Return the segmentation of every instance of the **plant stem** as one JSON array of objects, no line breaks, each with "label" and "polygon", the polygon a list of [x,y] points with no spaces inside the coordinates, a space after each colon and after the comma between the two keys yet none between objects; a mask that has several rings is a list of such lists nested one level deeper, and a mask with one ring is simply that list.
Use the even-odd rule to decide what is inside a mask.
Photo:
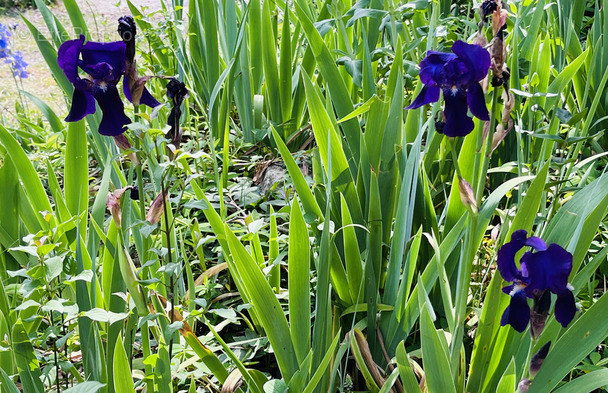
[{"label": "plant stem", "polygon": [[[483,195],[484,186],[492,151],[492,143],[495,130],[494,124],[496,120],[496,109],[498,102],[498,88],[494,88],[493,92],[488,134],[485,143],[485,152],[482,158],[483,159],[481,168],[481,172],[479,175],[475,195],[479,206],[481,206],[481,199]],[[480,151],[482,146],[478,146]]]}]

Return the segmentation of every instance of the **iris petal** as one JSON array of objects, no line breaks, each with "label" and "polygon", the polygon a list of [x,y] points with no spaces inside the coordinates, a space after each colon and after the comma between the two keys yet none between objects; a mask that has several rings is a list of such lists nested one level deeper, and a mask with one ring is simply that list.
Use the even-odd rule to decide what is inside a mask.
[{"label": "iris petal", "polygon": [[543,240],[538,237],[534,236],[530,236],[526,241],[526,246],[529,246],[533,248],[537,251],[543,251],[547,249],[547,245],[546,244]]},{"label": "iris petal", "polygon": [[576,312],[576,308],[575,301],[573,293],[569,290],[566,290],[558,294],[557,299],[555,305],[555,317],[558,322],[565,328],[571,322],[574,317]]},{"label": "iris petal", "polygon": [[466,93],[463,89],[459,89],[456,93],[449,89],[444,89],[443,92],[445,103],[445,108],[444,112],[446,119],[443,132],[446,136],[450,137],[465,136],[473,130],[474,126],[474,122],[467,114],[467,102]]},{"label": "iris petal", "polygon": [[556,244],[551,244],[545,252],[547,256],[545,263],[549,266],[545,266],[548,276],[548,288],[554,293],[558,294],[566,289],[568,285],[568,278],[572,268],[572,255],[560,246]]},{"label": "iris petal", "polygon": [[123,92],[125,96],[129,102],[132,102],[132,98],[129,86],[129,79],[128,75],[125,74],[123,81]]},{"label": "iris petal", "polygon": [[125,70],[126,46],[124,42],[120,41],[105,43],[95,42],[89,41],[83,46],[81,51],[82,55],[82,59],[85,66],[90,66],[101,63],[106,63],[111,66],[117,81]]},{"label": "iris petal", "polygon": [[481,120],[488,121],[490,120],[488,111],[486,105],[483,90],[479,83],[475,82],[468,88],[467,93],[467,104],[472,114],[476,117]]},{"label": "iris petal", "polygon": [[100,134],[108,136],[114,136],[119,135],[127,129],[124,127],[132,121],[124,114],[124,106],[115,86],[109,84],[105,91],[99,90],[96,92],[95,97],[103,113],[103,117],[98,130]]},{"label": "iris petal", "polygon": [[65,119],[65,121],[70,122],[78,121],[85,117],[86,115],[95,113],[96,110],[94,97],[91,93],[78,89],[74,89],[72,101],[72,105],[69,113]]},{"label": "iris petal", "polygon": [[455,54],[451,53],[438,52],[434,51],[428,51],[426,57],[421,62],[419,76],[423,84],[430,86],[436,86],[441,85],[443,77],[441,76],[443,68],[448,61],[458,58]]},{"label": "iris petal", "polygon": [[552,244],[544,251],[540,251],[532,254],[529,261],[526,265],[529,271],[530,283],[528,287],[529,291],[550,289],[554,293],[559,294],[567,289],[569,274],[572,268],[572,255],[560,246],[556,244]]},{"label": "iris petal", "polygon": [[160,103],[160,102],[155,99],[148,90],[144,87],[141,98],[140,99],[140,104],[143,104],[153,108],[161,104]]},{"label": "iris petal", "polygon": [[425,85],[420,92],[414,101],[407,107],[404,109],[415,109],[427,104],[433,103],[438,101],[440,93],[440,88],[436,86],[431,86]]},{"label": "iris petal", "polygon": [[469,71],[469,75],[467,77],[468,81],[461,81],[469,84],[483,80],[487,76],[488,70],[491,64],[490,54],[487,50],[479,45],[473,44],[469,44],[458,39],[453,45],[451,49],[458,57],[461,60],[465,63]]},{"label": "iris petal", "polygon": [[530,309],[525,295],[523,291],[517,291],[511,298],[510,305],[505,310],[501,319],[501,326],[505,326],[507,324],[511,325],[515,330],[521,333],[525,330],[528,324],[530,316]]},{"label": "iris petal", "polygon": [[499,272],[505,281],[513,281],[518,277],[520,273],[515,264],[515,257],[517,253],[525,244],[527,232],[524,230],[517,230],[511,236],[511,241],[503,245],[498,252],[497,265]]},{"label": "iris petal", "polygon": [[80,82],[80,78],[78,75],[78,61],[85,37],[82,34],[79,39],[71,40],[64,42],[60,47],[58,51],[58,57],[57,61],[60,68],[61,68],[68,79],[72,84],[76,85]]}]

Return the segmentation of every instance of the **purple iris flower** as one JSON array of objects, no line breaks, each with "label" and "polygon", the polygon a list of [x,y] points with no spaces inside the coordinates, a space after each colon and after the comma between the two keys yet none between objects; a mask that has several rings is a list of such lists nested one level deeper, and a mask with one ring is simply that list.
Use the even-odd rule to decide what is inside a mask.
[{"label": "purple iris flower", "polygon": [[[103,135],[114,136],[122,134],[131,120],[124,114],[124,106],[116,87],[125,70],[125,42],[116,42],[102,43],[89,41],[85,44],[85,38],[82,34],[79,39],[64,42],[60,47],[58,53],[58,64],[75,88],[73,93],[72,106],[68,115],[65,120],[69,122],[80,120],[89,114],[96,112],[95,101],[100,105],[103,115],[98,132]],[[79,68],[88,75],[84,77],[80,77]]]},{"label": "purple iris flower", "polygon": [[[548,247],[543,240],[535,236],[527,237],[526,230],[518,230],[512,234],[511,241],[505,244],[498,252],[498,270],[505,281],[511,281],[512,284],[503,288],[503,292],[511,296],[510,304],[504,312],[501,321],[502,326],[509,324],[518,332],[522,332],[526,329],[528,322],[532,319],[531,333],[534,338],[538,337],[543,328],[550,306],[550,293],[557,294],[555,305],[555,319],[565,328],[572,320],[576,312],[575,299],[568,278],[572,268],[572,255],[560,246],[552,243]],[[515,259],[516,255],[525,245],[533,249],[525,252],[520,259],[520,269],[516,267]],[[527,298],[533,299],[534,303],[532,311],[528,304]]]},{"label": "purple iris flower", "polygon": [[414,109],[439,100],[441,90],[445,101],[445,125],[442,132],[448,137],[465,136],[473,130],[474,126],[473,120],[466,114],[469,109],[474,116],[482,120],[489,120],[489,115],[485,102],[483,90],[479,82],[486,77],[491,64],[490,56],[487,50],[478,45],[465,43],[459,40],[452,45],[452,53],[429,51],[420,64],[420,79],[425,85],[417,97],[407,109]]}]

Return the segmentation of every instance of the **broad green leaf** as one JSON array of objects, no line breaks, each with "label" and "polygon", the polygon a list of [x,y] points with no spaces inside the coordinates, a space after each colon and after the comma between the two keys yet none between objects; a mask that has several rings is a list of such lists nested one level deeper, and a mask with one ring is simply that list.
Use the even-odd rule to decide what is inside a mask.
[{"label": "broad green leaf", "polygon": [[310,296],[310,281],[308,278],[310,274],[310,250],[308,230],[300,209],[298,201],[294,199],[292,205],[290,217],[289,234],[288,269],[289,309],[290,310],[289,317],[291,336],[293,340],[294,347],[299,363],[303,361],[307,354],[311,346],[310,337],[311,326],[310,309],[311,305]]},{"label": "broad green leaf", "polygon": [[[362,224],[362,212],[360,202],[354,186],[354,180],[348,166],[347,158],[341,144],[340,138],[326,110],[318,93],[318,89],[313,86],[309,77],[305,74],[303,74],[307,100],[311,117],[313,131],[317,142],[323,163],[327,171],[332,180],[332,185],[336,191],[343,194],[348,204],[354,223]],[[329,160],[331,160],[331,168],[329,165]]]},{"label": "broad green leaf", "polygon": [[[0,125],[0,142],[6,150],[17,170],[25,191],[32,206],[36,212],[46,211],[51,212],[52,210],[50,203],[40,178],[29,159],[22,148],[15,139],[4,126]],[[42,228],[46,226],[46,222],[42,216],[38,214],[38,219]]]},{"label": "broad green leaf", "polygon": [[65,196],[66,204],[70,212],[74,215],[78,215],[87,210],[89,193],[88,174],[88,156],[86,130],[84,121],[69,122],[66,146],[65,161]]},{"label": "broad green leaf", "polygon": [[250,296],[249,300],[257,310],[257,314],[271,344],[277,360],[278,365],[284,378],[287,383],[298,369],[298,364],[289,327],[281,306],[259,267],[227,225],[225,231],[236,270],[232,275],[238,275]]},{"label": "broad green leaf", "polygon": [[515,377],[517,377],[515,367],[515,362],[513,358],[509,364],[509,365],[502,376],[497,386],[496,393],[513,393],[515,390],[518,382]]},{"label": "broad green leaf", "polygon": [[411,367],[410,361],[407,353],[405,349],[404,343],[402,340],[397,347],[396,354],[397,365],[402,383],[404,388],[406,392],[410,393],[421,393],[420,387],[417,380],[415,375]]},{"label": "broad green leaf", "polygon": [[553,392],[555,393],[572,393],[593,392],[600,388],[605,387],[608,383],[608,369],[600,369],[588,373],[572,380],[571,380],[561,387]]},{"label": "broad green leaf", "polygon": [[422,354],[427,386],[430,392],[446,392],[444,393],[456,392],[450,369],[449,361],[446,350],[443,346],[440,339],[439,334],[443,334],[436,330],[430,316],[428,305],[423,306],[420,314],[421,336],[421,342]]},{"label": "broad green leaf", "polygon": [[135,393],[134,384],[129,363],[122,339],[119,335],[114,349],[113,372],[115,393]]},{"label": "broad green leaf", "polygon": [[272,125],[270,127],[273,139],[277,146],[289,173],[292,181],[300,198],[305,214],[312,215],[316,218],[322,218],[323,214],[299,167],[291,155],[287,147],[281,139]]},{"label": "broad green leaf", "polygon": [[61,392],[65,393],[96,393],[106,386],[105,384],[95,381],[87,381],[77,384],[77,385]]},{"label": "broad green leaf", "polygon": [[44,393],[45,390],[41,378],[41,371],[39,363],[30,340],[21,320],[18,320],[12,331],[12,344],[20,379],[24,392],[33,393]]}]

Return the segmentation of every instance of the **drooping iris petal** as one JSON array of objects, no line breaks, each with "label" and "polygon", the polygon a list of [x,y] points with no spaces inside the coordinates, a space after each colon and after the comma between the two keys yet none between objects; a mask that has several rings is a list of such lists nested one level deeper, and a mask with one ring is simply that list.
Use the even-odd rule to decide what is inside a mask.
[{"label": "drooping iris petal", "polygon": [[421,62],[419,75],[421,82],[428,86],[437,86],[441,84],[442,76],[442,71],[445,64],[451,60],[456,59],[456,55],[452,53],[448,53],[433,51],[428,51],[426,57]]},{"label": "drooping iris petal", "polygon": [[102,111],[103,115],[98,131],[101,135],[112,136],[120,135],[122,133],[126,130],[126,125],[132,122],[124,113],[124,106],[116,88],[114,85],[108,85],[105,91],[98,89],[95,93],[95,97]]},{"label": "drooping iris petal", "polygon": [[144,87],[141,98],[140,99],[140,104],[143,104],[153,108],[159,105],[161,105],[161,103],[153,97],[149,91]]},{"label": "drooping iris petal", "polygon": [[433,103],[438,101],[440,93],[440,88],[436,86],[425,85],[420,92],[416,98],[406,109],[415,109],[427,104]]},{"label": "drooping iris petal", "polygon": [[526,329],[530,316],[530,310],[525,293],[523,291],[519,291],[512,295],[510,305],[505,310],[501,319],[501,326],[505,326],[507,324],[511,325],[515,330],[521,333]]},{"label": "drooping iris petal", "polygon": [[444,89],[443,92],[445,103],[445,107],[444,114],[446,119],[443,131],[444,134],[449,137],[465,136],[473,130],[474,126],[474,122],[467,114],[467,102],[466,93],[463,89],[459,89],[455,92],[449,89]]},{"label": "drooping iris petal", "polygon": [[457,55],[460,60],[466,64],[469,72],[463,79],[462,83],[469,84],[483,80],[487,76],[488,70],[491,64],[490,54],[486,49],[478,45],[473,44],[469,44],[458,39],[452,46],[452,51]]},{"label": "drooping iris petal", "polygon": [[551,244],[545,252],[547,253],[550,266],[547,267],[547,273],[548,287],[552,292],[557,294],[559,293],[568,287],[568,278],[572,268],[572,254],[571,254],[560,246],[556,244]]},{"label": "drooping iris petal", "polygon": [[490,120],[488,111],[486,105],[483,90],[479,83],[474,83],[467,89],[467,104],[470,110],[473,115],[481,120],[489,121]]},{"label": "drooping iris petal", "polygon": [[129,80],[127,75],[125,75],[123,81],[123,92],[124,94],[126,99],[130,102],[132,102],[132,98],[131,93],[129,87]]},{"label": "drooping iris petal", "polygon": [[95,113],[96,109],[95,104],[95,100],[92,94],[86,91],[78,89],[74,89],[72,101],[72,105],[69,113],[65,119],[65,121],[70,122],[78,121],[85,117],[86,115]]},{"label": "drooping iris petal", "polygon": [[558,322],[565,328],[571,322],[575,315],[576,311],[576,306],[574,296],[570,290],[566,290],[562,292],[557,294],[557,299],[555,305],[555,317]]}]

